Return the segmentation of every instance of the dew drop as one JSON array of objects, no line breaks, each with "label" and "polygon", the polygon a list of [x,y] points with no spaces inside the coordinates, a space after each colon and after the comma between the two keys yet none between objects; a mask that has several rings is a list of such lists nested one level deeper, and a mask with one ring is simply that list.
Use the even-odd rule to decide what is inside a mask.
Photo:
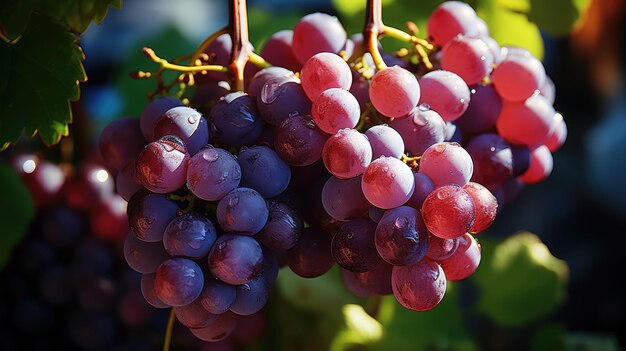
[{"label": "dew drop", "polygon": [[213,150],[209,150],[209,151],[204,152],[202,156],[204,160],[208,161],[209,162],[214,162],[218,160],[219,158],[219,154]]}]

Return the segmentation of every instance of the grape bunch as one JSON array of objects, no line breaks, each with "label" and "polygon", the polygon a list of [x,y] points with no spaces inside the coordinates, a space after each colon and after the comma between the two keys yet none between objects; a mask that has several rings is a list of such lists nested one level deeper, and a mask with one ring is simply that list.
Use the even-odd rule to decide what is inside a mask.
[{"label": "grape bunch", "polygon": [[[440,5],[427,20],[427,39],[411,39],[411,48],[388,54],[364,32],[349,37],[337,18],[318,12],[303,17],[292,30],[278,31],[267,40],[259,53],[272,67],[246,66],[244,92],[231,88],[224,72],[201,71],[193,76],[195,87],[189,97],[161,96],[148,103],[139,118],[126,117],[107,125],[99,140],[102,157],[117,172],[117,190],[128,202],[129,231],[124,244],[125,259],[132,268],[142,274],[141,289],[148,303],[159,308],[173,307],[178,320],[201,340],[216,341],[228,337],[241,317],[258,312],[265,305],[280,268],[286,266],[301,277],[312,278],[326,273],[336,262],[340,267],[342,279],[348,290],[359,296],[392,294],[407,309],[422,311],[434,308],[444,297],[447,281],[462,280],[474,273],[482,256],[475,235],[490,227],[500,207],[512,200],[525,184],[537,183],[551,174],[553,153],[563,144],[567,131],[564,120],[552,107],[555,87],[540,61],[523,48],[499,45],[489,34],[486,25],[465,2],[449,1]],[[227,33],[205,47],[199,64],[227,65],[233,45]]]}]

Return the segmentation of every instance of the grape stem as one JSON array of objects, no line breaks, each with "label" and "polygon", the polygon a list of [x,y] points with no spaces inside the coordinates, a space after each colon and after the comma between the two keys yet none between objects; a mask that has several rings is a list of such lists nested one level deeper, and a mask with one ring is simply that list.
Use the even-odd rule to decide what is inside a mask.
[{"label": "grape stem", "polygon": [[163,351],[168,351],[170,350],[172,335],[175,319],[175,315],[174,308],[171,308],[169,316],[165,334],[163,347]]},{"label": "grape stem", "polygon": [[432,69],[433,66],[428,57],[428,51],[432,51],[436,48],[426,40],[396,28],[384,24],[382,18],[382,4],[381,0],[367,0],[366,12],[363,33],[365,50],[371,54],[376,67],[379,70],[387,68],[378,47],[378,39],[382,36],[386,35],[393,38],[412,44],[414,49],[428,69]]},{"label": "grape stem", "polygon": [[245,66],[249,60],[251,51],[250,49],[247,14],[246,0],[231,0],[229,3],[229,20],[228,31],[232,40],[232,48],[229,69],[233,76],[233,87],[238,91],[244,91],[244,72]]}]

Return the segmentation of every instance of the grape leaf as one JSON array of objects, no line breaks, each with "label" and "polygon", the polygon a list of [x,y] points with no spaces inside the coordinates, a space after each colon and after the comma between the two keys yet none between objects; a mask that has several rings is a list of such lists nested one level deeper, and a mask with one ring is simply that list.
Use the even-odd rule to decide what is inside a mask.
[{"label": "grape leaf", "polygon": [[480,287],[480,297],[477,308],[494,320],[498,324],[506,326],[519,326],[529,323],[547,315],[552,312],[563,303],[566,293],[566,283],[568,275],[568,267],[566,263],[552,255],[545,244],[534,234],[523,232],[514,235],[494,246],[486,240],[482,241],[482,261],[478,269],[470,278]]},{"label": "grape leaf", "polygon": [[35,212],[34,203],[28,191],[21,181],[17,174],[5,163],[0,163],[0,192],[3,196],[0,196],[0,228],[3,228],[0,232],[0,269],[6,264],[15,245],[19,243],[21,239],[27,231],[29,223],[33,219]]},{"label": "grape leaf", "polygon": [[51,145],[59,141],[62,135],[67,135],[72,116],[69,101],[77,101],[80,95],[79,82],[87,79],[81,62],[84,58],[83,52],[77,44],[77,37],[68,31],[66,27],[48,17],[32,15],[27,28],[15,44],[0,42],[0,61],[3,65],[0,71],[8,72],[6,81],[1,84],[7,86],[0,93],[0,145],[4,148],[19,138],[22,132],[30,136],[38,132],[45,144]]},{"label": "grape leaf", "polygon": [[84,32],[92,21],[99,23],[103,20],[107,13],[110,6],[120,9],[122,5],[122,0],[9,0],[0,5],[0,18],[5,36],[11,39],[15,39],[25,31],[29,18],[33,12],[46,15],[65,23],[74,31],[80,33]]}]

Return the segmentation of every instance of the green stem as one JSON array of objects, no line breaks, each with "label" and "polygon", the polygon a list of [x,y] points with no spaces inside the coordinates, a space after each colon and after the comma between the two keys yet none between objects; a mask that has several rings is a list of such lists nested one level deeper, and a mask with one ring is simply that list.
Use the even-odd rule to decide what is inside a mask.
[{"label": "green stem", "polygon": [[168,351],[170,350],[172,335],[175,319],[175,315],[174,308],[171,308],[170,314],[168,320],[164,341],[163,347],[163,351]]}]

